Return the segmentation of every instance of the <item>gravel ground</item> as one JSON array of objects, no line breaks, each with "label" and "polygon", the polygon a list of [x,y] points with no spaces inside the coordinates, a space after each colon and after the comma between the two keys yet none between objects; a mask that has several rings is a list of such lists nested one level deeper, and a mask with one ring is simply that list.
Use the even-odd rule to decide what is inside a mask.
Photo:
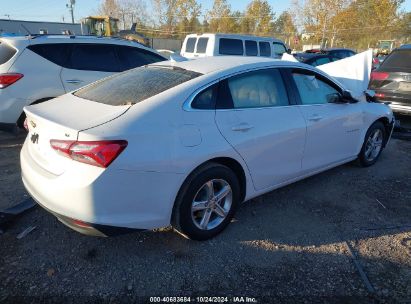
[{"label": "gravel ground", "polygon": [[[384,303],[411,303],[411,142],[393,139],[376,165],[364,169],[350,163],[254,199],[244,204],[229,227],[218,238],[205,242],[197,242],[184,239],[169,228],[108,238],[86,237],[65,227],[51,215],[38,207],[24,214],[0,235],[0,303],[30,302],[39,303],[43,301],[80,303],[87,302],[149,302],[149,296],[188,296],[195,303],[197,296],[227,296],[230,302],[237,296],[254,297],[260,303],[275,302]],[[28,198],[20,182],[18,155],[23,136],[16,138],[0,133],[0,209]],[[22,239],[16,239],[17,235],[30,226],[36,226],[34,230]]]}]

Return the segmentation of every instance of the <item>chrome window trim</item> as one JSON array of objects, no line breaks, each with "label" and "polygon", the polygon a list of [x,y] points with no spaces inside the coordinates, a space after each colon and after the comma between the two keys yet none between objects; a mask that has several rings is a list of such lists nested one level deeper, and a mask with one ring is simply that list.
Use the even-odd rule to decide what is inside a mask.
[{"label": "chrome window trim", "polygon": [[[243,108],[221,109],[200,109],[192,108],[191,105],[193,101],[197,96],[200,93],[215,84],[221,81],[229,78],[235,76],[250,72],[267,69],[284,68],[295,68],[302,69],[316,73],[326,78],[342,90],[345,89],[338,84],[328,75],[321,71],[317,71],[309,67],[302,67],[297,65],[293,65],[275,66],[270,65],[266,66],[251,68],[241,71],[232,73],[216,79],[198,88],[193,92],[189,96],[183,104],[183,110],[188,112],[197,111],[219,111],[236,110],[259,109],[266,109],[273,108],[288,107],[297,106],[299,105],[273,106],[262,107],[248,108]],[[316,105],[322,105],[321,103]]]}]

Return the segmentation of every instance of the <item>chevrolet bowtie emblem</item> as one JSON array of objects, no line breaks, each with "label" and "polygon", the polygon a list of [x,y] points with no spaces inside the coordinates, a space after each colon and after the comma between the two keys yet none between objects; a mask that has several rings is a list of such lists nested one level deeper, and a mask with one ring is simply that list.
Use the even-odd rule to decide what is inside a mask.
[{"label": "chevrolet bowtie emblem", "polygon": [[34,129],[36,127],[36,123],[32,121],[30,121],[30,123]]}]

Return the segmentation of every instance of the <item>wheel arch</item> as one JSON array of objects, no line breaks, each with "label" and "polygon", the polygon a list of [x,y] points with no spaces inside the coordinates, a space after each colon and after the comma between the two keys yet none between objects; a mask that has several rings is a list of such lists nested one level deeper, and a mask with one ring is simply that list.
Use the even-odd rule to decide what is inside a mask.
[{"label": "wheel arch", "polygon": [[374,121],[371,125],[372,125],[377,122],[381,122],[384,126],[384,127],[386,134],[385,138],[384,139],[383,147],[385,147],[388,141],[390,133],[391,133],[391,128],[392,126],[388,118],[384,116],[383,116]]},{"label": "wheel arch", "polygon": [[246,174],[244,169],[242,165],[238,161],[233,158],[229,157],[216,157],[203,162],[195,167],[186,177],[182,183],[175,197],[173,204],[171,215],[171,219],[173,219],[175,211],[176,204],[182,192],[186,190],[184,186],[185,186],[187,181],[193,177],[196,173],[201,171],[204,168],[211,164],[219,164],[227,167],[234,172],[237,177],[240,184],[240,201],[243,202],[246,196],[246,189],[247,185]]},{"label": "wheel arch", "polygon": [[[16,123],[18,127],[22,128],[25,126],[23,126],[25,118],[26,117],[24,111],[22,111],[22,112],[18,119]],[[42,102],[52,99],[56,97],[44,97],[46,98],[41,98],[34,101],[29,104],[30,105],[38,104]]]}]

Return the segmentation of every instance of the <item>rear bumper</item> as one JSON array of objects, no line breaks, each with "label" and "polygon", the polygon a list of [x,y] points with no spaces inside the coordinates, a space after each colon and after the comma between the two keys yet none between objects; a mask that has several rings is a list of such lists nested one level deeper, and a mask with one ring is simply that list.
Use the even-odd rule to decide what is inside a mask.
[{"label": "rear bumper", "polygon": [[144,230],[169,226],[174,200],[185,176],[180,174],[135,171],[116,169],[102,169],[73,161],[72,165],[62,175],[54,175],[42,168],[33,160],[27,147],[30,142],[27,138],[20,155],[23,184],[35,201],[59,218],[64,224],[82,233],[95,235],[96,230],[105,235],[111,235],[110,230],[119,230],[114,228],[126,228]]},{"label": "rear bumper", "polygon": [[391,102],[389,105],[393,112],[396,113],[408,115],[411,115],[411,104],[409,105],[400,104],[395,102]]},{"label": "rear bumper", "polygon": [[41,203],[37,202],[38,206],[39,205],[47,211],[54,215],[59,221],[68,227],[82,234],[92,236],[104,237],[115,236],[138,231],[143,231],[146,229],[138,229],[119,227],[89,223],[88,223],[67,217],[52,211],[41,204]]}]

